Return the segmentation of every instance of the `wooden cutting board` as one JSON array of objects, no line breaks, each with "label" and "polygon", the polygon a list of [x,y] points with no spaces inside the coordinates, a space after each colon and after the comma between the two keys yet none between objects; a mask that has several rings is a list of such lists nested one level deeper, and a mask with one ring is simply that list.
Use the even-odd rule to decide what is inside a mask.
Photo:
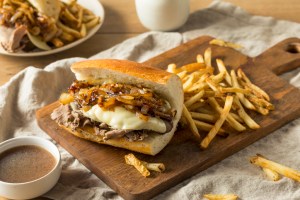
[{"label": "wooden cutting board", "polygon": [[[124,198],[130,200],[144,199],[149,199],[175,185],[207,168],[267,135],[287,123],[300,116],[300,91],[276,75],[280,74],[300,66],[300,55],[299,51],[300,39],[294,38],[290,38],[279,43],[266,51],[259,56],[254,58],[249,58],[237,51],[228,48],[216,46],[212,46],[213,58],[222,58],[227,66],[231,68],[236,68],[241,66],[245,72],[255,84],[262,88],[269,94],[276,109],[267,116],[256,115],[252,113],[254,118],[262,127],[254,132],[250,130],[246,132],[238,134],[232,134],[226,138],[216,138],[207,150],[201,151],[198,144],[192,141],[189,136],[190,134],[188,130],[177,131],[170,144],[161,152],[155,156],[149,156],[136,153],[137,158],[150,162],[163,162],[166,166],[167,170],[163,173],[154,173],[148,178],[144,178],[138,173],[134,167],[126,165],[124,161],[124,157],[129,151],[112,147],[101,145],[78,138],[67,132],[50,119],[50,114],[54,108],[59,106],[58,102],[46,106],[37,111],[36,116],[40,127],[96,175]],[[170,63],[176,63],[178,66],[189,63],[194,62],[197,54],[203,54],[204,50],[209,46],[209,41],[214,38],[207,36],[202,36],[180,46],[155,57],[145,62],[155,67],[164,68]]]}]

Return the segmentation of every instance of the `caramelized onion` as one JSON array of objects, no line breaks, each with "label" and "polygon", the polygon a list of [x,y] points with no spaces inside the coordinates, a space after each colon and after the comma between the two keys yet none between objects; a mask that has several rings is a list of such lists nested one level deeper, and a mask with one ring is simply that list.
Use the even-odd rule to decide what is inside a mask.
[{"label": "caramelized onion", "polygon": [[92,106],[98,104],[101,108],[106,109],[112,109],[117,106],[121,106],[130,111],[135,113],[141,119],[146,121],[151,117],[158,117],[167,120],[171,121],[174,116],[174,112],[171,110],[170,105],[167,101],[160,97],[156,94],[150,89],[139,86],[135,86],[127,84],[113,83],[104,83],[101,85],[96,86],[86,82],[82,81],[75,81],[69,89],[69,93],[74,95],[74,99],[81,107],[86,106]]}]

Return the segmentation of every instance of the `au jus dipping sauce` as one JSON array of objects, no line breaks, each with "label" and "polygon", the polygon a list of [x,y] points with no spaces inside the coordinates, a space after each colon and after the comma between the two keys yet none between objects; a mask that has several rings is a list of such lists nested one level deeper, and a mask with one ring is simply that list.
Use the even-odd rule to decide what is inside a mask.
[{"label": "au jus dipping sauce", "polygon": [[32,181],[42,177],[50,172],[54,168],[56,161],[54,157],[51,153],[44,149],[40,147],[33,145],[23,145],[25,146],[20,146],[9,149],[0,154],[0,181],[14,183],[20,183]]}]

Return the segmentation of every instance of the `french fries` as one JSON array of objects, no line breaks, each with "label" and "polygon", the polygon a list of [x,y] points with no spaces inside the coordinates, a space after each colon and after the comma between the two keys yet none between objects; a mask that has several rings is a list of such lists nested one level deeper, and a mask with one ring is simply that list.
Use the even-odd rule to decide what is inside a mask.
[{"label": "french fries", "polygon": [[148,163],[144,161],[142,161],[142,163],[145,167],[146,166],[147,169],[153,171],[161,172],[165,171],[165,167],[163,163]]},{"label": "french fries", "polygon": [[162,163],[150,163],[143,161],[140,160],[134,156],[135,155],[131,153],[124,156],[126,164],[134,166],[144,177],[150,176],[150,174],[149,170],[154,171],[161,172],[165,171],[165,165]]},{"label": "french fries", "polygon": [[146,177],[150,175],[150,173],[144,164],[131,153],[126,155],[125,156],[125,160],[126,164],[134,166],[142,175],[142,176]]},{"label": "french fries", "polygon": [[[167,68],[168,72],[177,74],[182,79],[184,94],[184,103],[183,114],[181,120],[181,124],[186,125],[190,129],[197,141],[199,141],[202,149],[206,149],[216,135],[227,136],[233,130],[240,132],[247,130],[247,127],[254,130],[261,127],[248,113],[249,110],[265,115],[274,109],[274,105],[270,102],[270,98],[268,94],[260,88],[252,83],[240,67],[238,70],[228,70],[222,59],[216,59],[216,63],[217,73],[212,65],[212,48],[207,48],[202,56],[200,53],[196,57],[196,61],[179,67],[173,63],[169,64]],[[226,43],[217,40],[210,42],[213,44],[220,44],[234,47],[230,43]],[[205,138],[205,131],[207,134]]]},{"label": "french fries", "polygon": [[0,21],[0,25],[4,25],[8,22],[16,26],[24,24],[27,28],[29,33],[41,39],[41,41],[45,42],[52,48],[58,48],[84,37],[88,34],[88,31],[100,23],[100,18],[90,11],[78,4],[76,0],[68,1],[61,1],[60,5],[61,9],[58,19],[54,19],[54,17],[49,17],[40,13],[36,8],[32,7],[28,1],[20,0],[8,0],[4,1],[1,1],[0,8],[1,17]]},{"label": "french fries", "polygon": [[238,196],[234,194],[205,194],[203,197],[209,200],[237,200],[238,198]]},{"label": "french fries", "polygon": [[241,45],[229,42],[224,41],[219,39],[214,39],[212,40],[211,40],[209,44],[214,45],[225,47],[227,47],[235,49],[241,49],[242,47]]},{"label": "french fries", "polygon": [[188,123],[188,124],[190,128],[190,129],[197,140],[200,140],[201,138],[201,137],[197,128],[194,121],[193,120],[191,115],[188,110],[185,106],[184,104],[183,106],[182,117],[184,117]]},{"label": "french fries", "polygon": [[280,176],[276,171],[266,168],[262,168],[262,169],[266,175],[270,180],[276,181],[280,180],[281,177]]},{"label": "french fries", "polygon": [[[262,155],[258,154],[257,155],[250,158],[250,162],[253,164],[266,169],[269,169],[267,173],[271,176],[274,181],[274,179],[276,180],[278,179],[277,175],[274,173],[275,172],[284,176],[294,180],[300,182],[300,172],[291,168],[288,167],[272,161],[265,158]],[[272,175],[269,174],[273,173],[272,174]],[[275,171],[273,172],[271,171]]]}]

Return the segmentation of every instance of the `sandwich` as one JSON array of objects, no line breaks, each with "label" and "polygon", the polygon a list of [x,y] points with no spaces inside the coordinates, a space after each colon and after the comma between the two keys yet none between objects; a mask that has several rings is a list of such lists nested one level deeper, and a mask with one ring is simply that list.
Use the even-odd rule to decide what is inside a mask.
[{"label": "sandwich", "polygon": [[61,10],[61,4],[60,0],[17,0],[13,1],[9,0],[10,1],[3,1],[0,4],[0,44],[4,50],[11,53],[15,52],[24,51],[30,51],[36,48],[44,50],[51,50],[51,47],[47,43],[52,39],[56,37],[58,33],[57,30],[56,23],[59,17]]},{"label": "sandwich", "polygon": [[50,117],[58,123],[58,124],[72,134],[81,138],[95,142],[122,148],[150,155],[156,155],[169,143],[173,136],[182,112],[183,102],[183,92],[181,80],[178,76],[150,66],[130,61],[122,60],[105,59],[103,60],[90,60],[74,63],[71,67],[72,72],[75,73],[76,79],[69,88],[67,93],[61,95],[59,100],[61,104],[58,108],[54,110]]}]

